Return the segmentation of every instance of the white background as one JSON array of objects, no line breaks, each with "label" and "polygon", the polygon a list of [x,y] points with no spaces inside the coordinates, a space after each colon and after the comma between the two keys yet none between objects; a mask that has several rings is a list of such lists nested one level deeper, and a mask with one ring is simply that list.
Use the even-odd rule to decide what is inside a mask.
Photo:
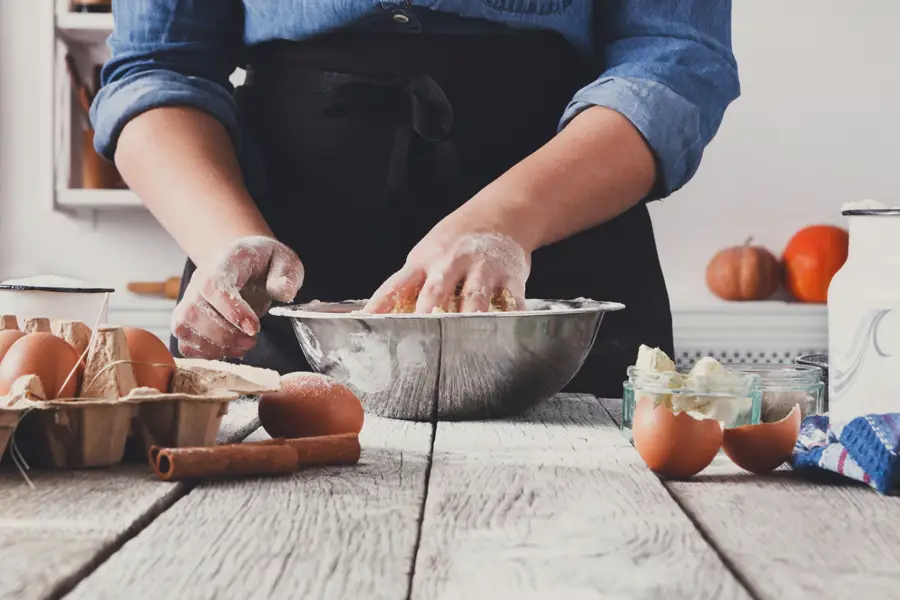
[{"label": "white background", "polygon": [[[844,223],[838,211],[842,202],[870,197],[900,203],[900,1],[870,0],[855,3],[836,0],[735,0],[733,34],[744,94],[726,113],[724,124],[707,152],[698,175],[686,188],[652,208],[666,276],[675,309],[717,306],[704,287],[703,270],[712,254],[725,245],[741,243],[750,234],[778,254],[794,230],[811,223]],[[90,279],[122,288],[128,280],[162,279],[181,273],[183,254],[146,212],[103,213],[78,219],[52,211],[47,197],[49,168],[41,162],[50,144],[48,118],[37,61],[47,61],[51,51],[52,0],[1,0],[0,5],[0,279],[47,272]]]}]

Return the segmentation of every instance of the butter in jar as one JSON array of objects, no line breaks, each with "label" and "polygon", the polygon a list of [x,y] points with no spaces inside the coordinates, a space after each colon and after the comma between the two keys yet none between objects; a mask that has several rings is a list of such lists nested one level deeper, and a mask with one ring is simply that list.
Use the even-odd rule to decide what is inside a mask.
[{"label": "butter in jar", "polygon": [[642,398],[651,398],[655,403],[664,405],[675,413],[685,412],[697,418],[710,418],[720,422],[724,428],[730,428],[760,423],[761,397],[757,376],[727,369],[710,357],[703,358],[689,370],[674,370],[674,364],[666,365],[668,369],[656,369],[639,363],[627,369],[628,380],[624,382],[623,411],[620,428],[625,437],[630,439],[634,413],[638,401]]},{"label": "butter in jar", "polygon": [[765,423],[778,421],[786,417],[795,405],[799,405],[803,417],[825,413],[825,385],[822,379],[822,371],[819,367],[804,365],[776,364],[731,364],[729,370],[758,376],[762,400],[761,413],[761,421]]}]

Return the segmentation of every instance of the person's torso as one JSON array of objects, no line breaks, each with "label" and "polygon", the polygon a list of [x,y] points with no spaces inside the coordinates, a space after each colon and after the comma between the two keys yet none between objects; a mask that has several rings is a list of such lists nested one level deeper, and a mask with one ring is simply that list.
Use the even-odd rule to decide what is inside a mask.
[{"label": "person's torso", "polygon": [[560,34],[584,54],[594,51],[594,0],[345,0],[339,3],[316,0],[244,0],[244,43],[250,46],[275,39],[304,40],[316,35],[341,29],[395,33],[440,33],[497,34],[535,29],[554,31]]}]

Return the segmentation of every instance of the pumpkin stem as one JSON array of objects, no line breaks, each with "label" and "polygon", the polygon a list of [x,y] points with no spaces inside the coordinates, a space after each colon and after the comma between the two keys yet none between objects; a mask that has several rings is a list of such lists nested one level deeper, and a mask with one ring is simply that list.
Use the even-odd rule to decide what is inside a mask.
[{"label": "pumpkin stem", "polygon": [[751,236],[747,238],[744,244],[746,246],[750,246],[753,240],[753,236]]}]

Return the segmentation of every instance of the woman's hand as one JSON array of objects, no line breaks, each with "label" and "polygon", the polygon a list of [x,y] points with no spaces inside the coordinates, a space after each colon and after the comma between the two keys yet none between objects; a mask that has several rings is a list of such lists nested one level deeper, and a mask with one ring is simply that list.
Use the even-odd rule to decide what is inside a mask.
[{"label": "woman's hand", "polygon": [[288,247],[271,237],[253,236],[238,239],[228,246],[208,268],[196,270],[173,314],[172,331],[178,342],[178,349],[183,356],[212,359],[242,356],[255,345],[255,337],[260,327],[259,319],[269,308],[273,300],[291,302],[301,287],[305,269],[296,254]]},{"label": "woman's hand", "polygon": [[378,289],[363,310],[370,313],[409,312],[426,313],[439,311],[454,312],[485,312],[492,309],[515,310],[523,308],[525,300],[525,286],[530,270],[530,255],[511,237],[497,233],[486,233],[457,228],[443,222],[425,236],[409,254],[405,265]]},{"label": "woman's hand", "polygon": [[[432,312],[435,308],[452,311],[456,286],[463,285],[461,311],[487,310],[493,298],[499,298],[500,309],[523,307],[525,283],[530,271],[530,256],[533,251],[615,218],[635,205],[650,192],[656,178],[654,155],[642,136],[626,117],[610,109],[596,106],[584,110],[558,135],[487,186],[433,229],[410,254],[404,267],[381,286],[364,309],[369,312]],[[515,305],[503,302],[503,298],[513,298]]]}]

